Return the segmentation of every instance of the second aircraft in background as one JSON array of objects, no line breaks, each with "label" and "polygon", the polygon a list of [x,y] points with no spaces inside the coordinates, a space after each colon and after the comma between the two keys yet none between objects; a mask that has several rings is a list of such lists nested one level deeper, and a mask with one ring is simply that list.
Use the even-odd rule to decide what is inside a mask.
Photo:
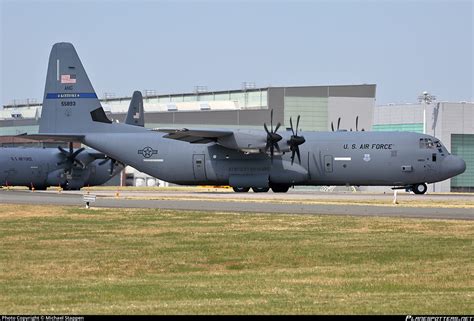
[{"label": "second aircraft in background", "polygon": [[[51,186],[59,186],[67,190],[77,190],[85,186],[91,186],[102,185],[120,172],[125,167],[122,163],[102,153],[89,148],[74,149],[71,141],[67,150],[60,146],[56,148],[30,147],[0,147],[0,186],[26,186],[31,189],[43,190]],[[125,122],[126,124],[144,127],[143,101],[141,93],[136,91],[133,95]]]}]

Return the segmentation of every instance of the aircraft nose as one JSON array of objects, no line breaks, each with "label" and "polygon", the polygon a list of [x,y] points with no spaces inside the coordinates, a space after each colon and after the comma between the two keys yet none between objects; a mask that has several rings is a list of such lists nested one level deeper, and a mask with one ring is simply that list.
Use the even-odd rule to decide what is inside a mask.
[{"label": "aircraft nose", "polygon": [[466,170],[466,164],[464,160],[460,157],[452,155],[448,155],[443,162],[443,167],[447,173],[451,177],[461,174]]}]

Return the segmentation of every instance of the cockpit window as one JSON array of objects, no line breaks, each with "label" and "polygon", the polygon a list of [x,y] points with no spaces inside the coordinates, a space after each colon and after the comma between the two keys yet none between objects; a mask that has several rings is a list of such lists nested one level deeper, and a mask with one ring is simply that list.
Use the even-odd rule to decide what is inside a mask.
[{"label": "cockpit window", "polygon": [[[431,138],[420,138],[420,149],[431,149],[435,148],[435,144]],[[439,143],[439,141],[436,142]]]}]

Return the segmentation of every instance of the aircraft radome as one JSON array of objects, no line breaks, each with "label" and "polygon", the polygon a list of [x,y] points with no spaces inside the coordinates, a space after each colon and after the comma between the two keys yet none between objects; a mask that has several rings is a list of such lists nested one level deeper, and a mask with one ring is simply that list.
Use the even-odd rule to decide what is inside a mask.
[{"label": "aircraft radome", "polygon": [[409,132],[337,131],[327,132],[298,132],[298,119],[291,123],[291,130],[280,130],[280,123],[273,127],[271,111],[269,111],[270,126],[262,124],[263,130],[233,129],[149,129],[112,122],[107,118],[73,45],[69,43],[56,43],[50,54],[39,133],[33,137],[66,140],[77,140],[121,162],[157,178],[173,183],[187,185],[231,185],[235,191],[245,192],[251,188],[257,192],[266,192],[270,188],[275,192],[286,192],[293,185],[327,185],[388,186],[411,189],[418,194],[426,193],[426,184],[444,180],[465,172],[465,162],[459,157],[452,155],[437,138],[427,135]]}]

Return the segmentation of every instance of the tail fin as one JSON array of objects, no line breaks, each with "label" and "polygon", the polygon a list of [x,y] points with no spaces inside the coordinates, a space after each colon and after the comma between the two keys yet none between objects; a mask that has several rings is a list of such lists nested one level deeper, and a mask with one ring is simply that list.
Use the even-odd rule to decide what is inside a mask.
[{"label": "tail fin", "polygon": [[140,91],[135,91],[133,94],[132,100],[131,100],[127,116],[125,122],[125,124],[137,126],[144,127],[144,116],[143,99],[142,95]]},{"label": "tail fin", "polygon": [[39,124],[39,133],[64,134],[80,134],[86,132],[90,132],[105,131],[104,124],[110,124],[111,122],[107,117],[100,103],[82,64],[73,45],[69,43],[56,43],[53,47],[50,54],[41,117]]}]

